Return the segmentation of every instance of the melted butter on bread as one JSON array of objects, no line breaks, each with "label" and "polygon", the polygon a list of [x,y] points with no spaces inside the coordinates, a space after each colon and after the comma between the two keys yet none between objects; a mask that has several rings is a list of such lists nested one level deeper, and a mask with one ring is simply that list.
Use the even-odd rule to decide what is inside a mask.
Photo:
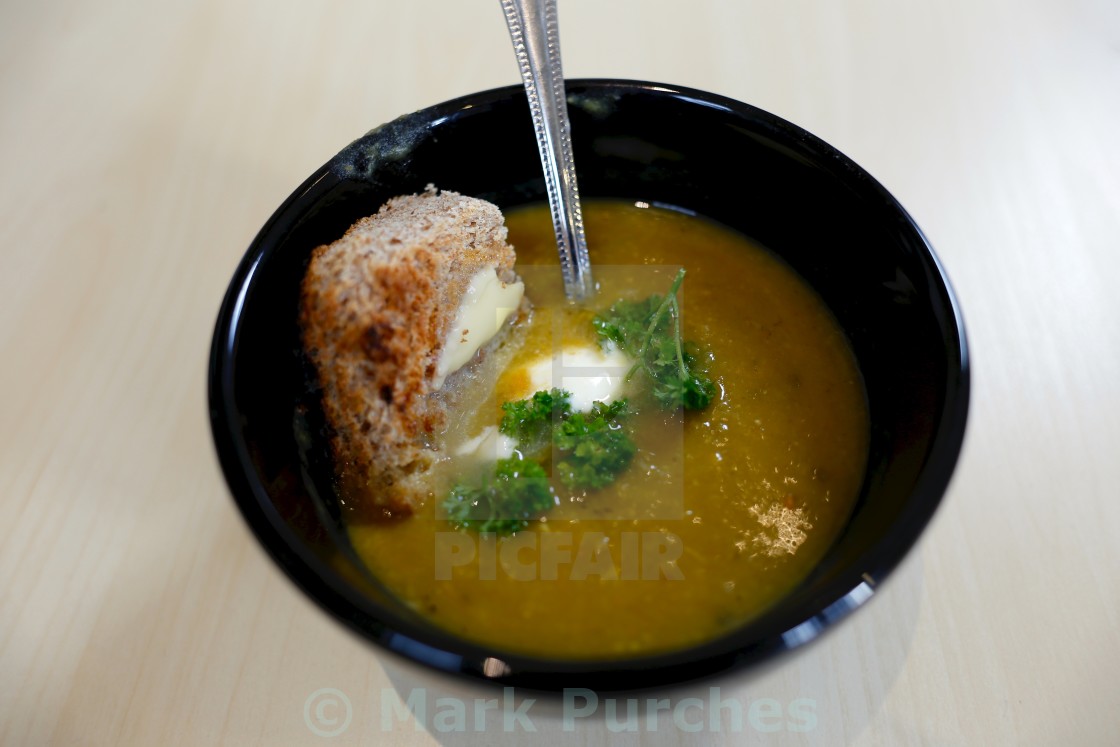
[{"label": "melted butter on bread", "polygon": [[519,308],[524,294],[524,283],[520,281],[505,283],[499,277],[495,266],[487,266],[473,275],[463,295],[457,313],[444,342],[437,365],[433,386],[439,388],[447,376],[466,365],[502,328],[508,317]]}]

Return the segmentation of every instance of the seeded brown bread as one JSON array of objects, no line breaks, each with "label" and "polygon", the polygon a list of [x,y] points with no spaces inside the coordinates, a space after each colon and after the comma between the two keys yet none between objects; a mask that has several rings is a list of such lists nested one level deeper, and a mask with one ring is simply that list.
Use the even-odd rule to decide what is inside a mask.
[{"label": "seeded brown bread", "polygon": [[507,233],[500,210],[489,202],[430,187],[422,194],[393,198],[375,215],[358,220],[338,241],[315,248],[301,287],[301,323],[304,346],[318,372],[325,415],[334,431],[333,448],[344,488],[387,514],[407,514],[418,508],[426,494],[424,477],[438,453],[439,435],[446,422],[445,402],[437,395],[434,383],[439,356],[471,277],[488,265],[495,265],[502,282],[515,282],[513,248],[506,243]]}]

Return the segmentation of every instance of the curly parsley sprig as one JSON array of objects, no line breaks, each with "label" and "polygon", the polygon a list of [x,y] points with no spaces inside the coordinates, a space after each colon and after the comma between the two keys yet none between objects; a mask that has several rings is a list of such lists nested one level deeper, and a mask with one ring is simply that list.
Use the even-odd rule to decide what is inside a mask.
[{"label": "curly parsley sprig", "polygon": [[573,489],[600,489],[613,482],[630,463],[637,450],[635,445],[620,423],[627,411],[627,400],[621,399],[608,404],[595,401],[591,411],[573,413],[557,423],[553,435],[554,446],[560,458],[556,463],[554,471],[566,486]]},{"label": "curly parsley sprig", "polygon": [[570,403],[570,392],[555,388],[549,391],[538,391],[532,398],[502,404],[504,414],[499,431],[518,440],[518,450],[527,455],[539,454],[549,446],[553,446],[555,457],[555,471],[561,482],[571,489],[599,489],[611,483],[629,464],[636,451],[636,447],[621,423],[629,411],[627,400],[620,399],[608,404],[596,401],[589,412],[573,412]]},{"label": "curly parsley sprig", "polygon": [[517,449],[525,459],[516,456],[496,461],[493,475],[487,474],[478,485],[460,484],[453,488],[443,504],[448,519],[460,528],[510,535],[526,527],[553,507],[555,500],[544,467],[534,459],[544,458],[547,447],[553,448],[555,475],[562,484],[572,490],[598,490],[612,483],[629,465],[637,449],[622,423],[628,411],[627,401],[623,399],[607,404],[597,401],[589,412],[572,412],[569,392],[558,389],[537,392],[532,398],[503,404],[504,415],[499,430],[517,440]]},{"label": "curly parsley sprig", "polygon": [[442,504],[447,518],[460,528],[502,534],[511,534],[527,527],[530,521],[538,518],[554,506],[555,500],[545,471],[537,462],[511,457],[496,461],[493,475],[485,477],[480,485],[457,484]]},{"label": "curly parsley sprig", "polygon": [[709,406],[717,388],[704,368],[695,345],[682,340],[679,303],[677,295],[686,274],[682,267],[665,296],[652,295],[639,301],[620,300],[594,318],[592,324],[604,343],[609,341],[637,361],[627,375],[628,380],[640,369],[649,377],[652,395],[663,405],[670,408],[681,407],[692,410],[699,410]]},{"label": "curly parsley sprig", "polygon": [[537,454],[550,444],[554,424],[571,415],[570,394],[566,391],[554,388],[550,391],[538,391],[531,398],[515,401],[507,401],[502,405],[503,417],[499,427],[500,432],[517,440],[519,450],[524,454]]}]

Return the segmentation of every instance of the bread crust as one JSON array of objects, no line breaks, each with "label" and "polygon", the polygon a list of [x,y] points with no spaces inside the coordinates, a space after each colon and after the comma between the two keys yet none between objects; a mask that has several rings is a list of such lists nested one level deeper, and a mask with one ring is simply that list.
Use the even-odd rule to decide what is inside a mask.
[{"label": "bread crust", "polygon": [[304,348],[315,366],[322,387],[323,411],[332,429],[332,445],[344,491],[389,515],[405,515],[418,509],[428,493],[423,477],[438,456],[439,438],[447,419],[446,403],[439,398],[434,384],[440,353],[472,276],[487,266],[495,266],[502,282],[516,282],[514,249],[506,242],[507,232],[500,209],[488,202],[449,191],[439,191],[430,185],[424,193],[392,198],[375,215],[360,219],[337,241],[315,248],[302,283],[300,322]]}]

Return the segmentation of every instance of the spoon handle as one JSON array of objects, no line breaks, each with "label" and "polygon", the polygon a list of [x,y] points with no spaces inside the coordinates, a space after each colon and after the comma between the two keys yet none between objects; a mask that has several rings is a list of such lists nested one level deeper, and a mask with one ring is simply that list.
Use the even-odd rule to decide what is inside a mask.
[{"label": "spoon handle", "polygon": [[560,53],[556,0],[502,0],[502,5],[528,98],[535,132],[542,163],[567,297],[573,301],[589,297],[594,291],[573,158]]}]

